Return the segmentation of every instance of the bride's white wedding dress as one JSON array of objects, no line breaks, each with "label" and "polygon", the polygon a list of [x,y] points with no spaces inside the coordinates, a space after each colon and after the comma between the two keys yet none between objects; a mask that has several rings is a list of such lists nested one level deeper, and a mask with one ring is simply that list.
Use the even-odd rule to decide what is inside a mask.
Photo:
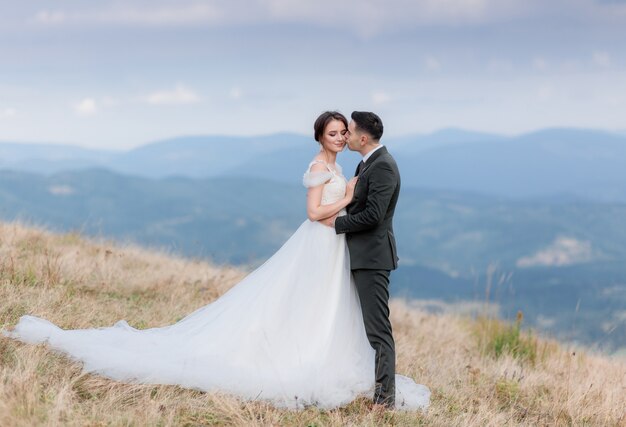
[{"label": "bride's white wedding dress", "polygon": [[[64,330],[45,320],[31,316],[23,316],[13,331],[3,334],[28,343],[46,343],[51,347],[83,363],[84,370],[125,382],[175,384],[199,390],[227,392],[243,398],[267,400],[279,407],[296,408],[313,405],[323,408],[334,408],[348,403],[359,396],[372,396],[374,383],[374,351],[367,340],[357,293],[351,280],[348,251],[344,235],[336,235],[332,228],[306,220],[280,249],[266,262],[214,302],[197,310],[173,325],[139,331],[121,320],[112,327],[77,330]],[[345,195],[346,181],[339,171],[310,172],[310,165],[303,179],[306,187],[324,184],[322,202],[329,205]],[[398,409],[425,409],[429,403],[429,390],[406,377],[397,375],[396,405]]]}]

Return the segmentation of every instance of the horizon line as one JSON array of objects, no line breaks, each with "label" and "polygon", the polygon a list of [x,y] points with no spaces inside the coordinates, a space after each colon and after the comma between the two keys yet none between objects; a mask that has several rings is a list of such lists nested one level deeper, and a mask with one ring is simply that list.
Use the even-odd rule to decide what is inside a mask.
[{"label": "horizon line", "polygon": [[[30,140],[4,140],[0,138],[0,145],[24,145],[47,146],[78,148],[88,150],[118,152],[131,151],[135,149],[158,143],[166,142],[174,139],[211,137],[212,138],[236,138],[240,139],[257,138],[262,138],[280,135],[292,135],[300,137],[309,137],[313,140],[313,136],[293,131],[277,131],[255,134],[231,134],[217,133],[181,134],[166,136],[130,146],[129,148],[109,148],[105,147],[84,145],[74,142],[62,142],[58,141],[38,142]],[[500,137],[510,139],[521,137],[527,135],[548,131],[560,130],[579,131],[589,131],[614,135],[619,136],[626,136],[626,129],[610,129],[589,127],[571,126],[553,126],[537,128],[530,130],[519,132],[505,133],[451,126],[447,126],[428,132],[414,132],[395,135],[382,138],[389,140],[431,136],[448,131],[456,131],[477,134],[482,134],[494,137]]]}]

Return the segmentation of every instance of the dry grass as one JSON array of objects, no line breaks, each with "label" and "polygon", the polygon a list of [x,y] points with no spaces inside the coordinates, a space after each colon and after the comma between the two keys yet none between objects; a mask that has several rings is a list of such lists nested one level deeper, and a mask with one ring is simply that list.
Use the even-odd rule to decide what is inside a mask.
[{"label": "dry grass", "polygon": [[[259,402],[241,402],[229,396],[202,393],[173,386],[129,385],[82,373],[79,365],[40,346],[25,345],[0,337],[0,426],[35,425],[329,425],[494,425],[626,425],[626,364],[622,361],[589,354],[530,336],[535,352],[533,360],[521,356],[505,346],[495,355],[489,344],[507,329],[493,320],[480,322],[450,315],[431,315],[394,300],[391,313],[397,345],[398,371],[428,385],[433,393],[431,407],[427,414],[386,412],[372,413],[363,399],[331,412],[311,408],[299,412],[279,410]],[[9,328],[25,313],[39,315],[65,327],[77,328],[110,325],[123,318],[137,328],[166,325],[218,297],[244,275],[237,269],[212,266],[208,263],[181,259],[132,247],[120,247],[104,242],[90,242],[74,234],[56,235],[15,224],[0,224],[0,328]]]}]

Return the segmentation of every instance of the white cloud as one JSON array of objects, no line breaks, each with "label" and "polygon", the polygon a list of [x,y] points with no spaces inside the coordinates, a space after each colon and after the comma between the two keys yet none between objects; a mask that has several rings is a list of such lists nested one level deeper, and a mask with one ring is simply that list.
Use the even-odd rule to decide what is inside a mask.
[{"label": "white cloud", "polygon": [[84,98],[79,102],[74,105],[74,109],[77,114],[83,116],[87,116],[94,115],[98,110],[95,100],[91,98]]},{"label": "white cloud", "polygon": [[232,0],[228,2],[191,0],[177,2],[175,8],[167,1],[133,1],[132,6],[123,2],[94,2],[80,10],[39,10],[32,19],[37,23],[48,25],[53,24],[91,25],[98,24],[157,26],[215,25],[224,26],[245,23],[273,24],[278,23],[307,23],[324,27],[347,28],[363,36],[369,36],[385,31],[389,28],[403,28],[427,25],[473,25],[529,15],[536,6],[533,1],[511,0],[397,0],[393,1],[375,0],[348,0],[340,2],[333,0],[302,0],[295,2],[291,0]]},{"label": "white cloud", "polygon": [[566,237],[557,237],[550,245],[543,249],[536,252],[535,254],[518,259],[516,263],[517,267],[524,268],[542,266],[564,266],[587,262],[593,258],[593,254],[591,242],[587,241],[581,241],[574,238]]},{"label": "white cloud", "polygon": [[146,101],[150,104],[155,105],[178,105],[195,103],[200,101],[200,96],[191,89],[182,84],[177,84],[174,89],[158,91],[151,94],[146,97]]},{"label": "white cloud", "polygon": [[431,71],[438,71],[441,69],[441,65],[440,61],[436,58],[431,56],[426,58],[425,61],[426,68]]},{"label": "white cloud", "polygon": [[[265,3],[271,17],[277,20],[307,22],[325,26],[334,25],[351,28],[365,37],[383,31],[388,27],[393,28],[427,25],[444,25],[475,24],[496,20],[502,16],[516,16],[528,8],[523,1],[515,0],[398,0],[394,1],[368,0],[337,2],[333,0],[304,1],[280,0],[266,0]],[[333,20],[328,18],[330,10],[334,16],[346,17],[346,19]]]},{"label": "white cloud", "polygon": [[42,10],[36,13],[33,19],[36,23],[48,25],[63,24],[73,24],[77,25],[86,24],[115,24],[149,26],[181,26],[190,24],[213,23],[219,23],[225,18],[223,13],[214,5],[203,3],[180,4],[176,7],[160,6],[151,1],[143,7],[136,5],[132,6],[117,4],[104,8],[73,12]]},{"label": "white cloud", "polygon": [[598,66],[604,68],[608,68],[610,67],[612,62],[609,53],[608,53],[604,51],[597,51],[593,53],[592,58],[593,63]]},{"label": "white cloud", "polygon": [[104,22],[117,22],[121,23],[160,26],[169,26],[184,25],[198,23],[217,23],[225,17],[223,13],[215,4],[206,3],[195,3],[173,7],[148,7],[143,9],[134,7],[126,7],[112,10],[108,12],[101,14],[100,20]]},{"label": "white cloud", "polygon": [[538,89],[537,94],[537,98],[541,101],[547,101],[553,98],[554,94],[554,88],[550,85],[543,85]]},{"label": "white cloud", "polygon": [[339,2],[332,0],[232,0],[228,1],[214,0],[136,0],[129,2],[102,0],[97,2],[63,2],[64,8],[42,9],[34,13],[30,10],[28,21],[43,25],[80,25],[183,26],[196,25],[227,26],[245,23],[258,24],[273,24],[280,23],[297,24],[306,23],[324,27],[347,29],[362,36],[368,37],[379,33],[423,26],[472,26],[491,23],[509,23],[519,20],[550,16],[561,20],[565,18],[577,23],[582,18],[599,22],[619,22],[620,17],[626,17],[626,6],[623,2],[607,0],[553,0],[549,2],[533,0],[346,0]]},{"label": "white cloud", "polygon": [[66,13],[59,11],[53,11],[41,10],[35,15],[34,20],[35,22],[48,25],[51,24],[58,24],[63,23],[66,19]]},{"label": "white cloud", "polygon": [[239,87],[233,87],[230,92],[229,94],[230,98],[237,100],[241,99],[243,96],[243,92],[241,88]]},{"label": "white cloud", "polygon": [[381,91],[376,91],[371,94],[371,101],[376,105],[380,105],[388,103],[391,99],[391,97],[387,92]]},{"label": "white cloud", "polygon": [[9,119],[15,117],[17,113],[17,109],[8,107],[6,108],[0,109],[0,119]]},{"label": "white cloud", "polygon": [[533,59],[532,64],[532,68],[538,71],[543,71],[547,70],[548,66],[548,65],[547,61],[543,58],[541,57],[537,57]]},{"label": "white cloud", "polygon": [[183,25],[195,23],[218,23],[224,16],[223,12],[214,4],[204,3],[185,4],[174,7],[148,7],[147,9],[127,8],[113,11],[102,16],[102,20],[113,22],[119,22],[158,26],[163,25]]}]

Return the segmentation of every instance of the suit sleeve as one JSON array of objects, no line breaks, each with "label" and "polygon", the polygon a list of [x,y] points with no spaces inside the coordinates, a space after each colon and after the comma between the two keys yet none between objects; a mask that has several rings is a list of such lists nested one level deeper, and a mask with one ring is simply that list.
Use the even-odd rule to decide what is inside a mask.
[{"label": "suit sleeve", "polygon": [[379,165],[373,166],[369,176],[369,183],[365,209],[355,214],[337,217],[335,221],[335,229],[337,234],[358,232],[371,229],[382,223],[397,185],[397,178],[393,170],[388,164],[383,163]]}]

